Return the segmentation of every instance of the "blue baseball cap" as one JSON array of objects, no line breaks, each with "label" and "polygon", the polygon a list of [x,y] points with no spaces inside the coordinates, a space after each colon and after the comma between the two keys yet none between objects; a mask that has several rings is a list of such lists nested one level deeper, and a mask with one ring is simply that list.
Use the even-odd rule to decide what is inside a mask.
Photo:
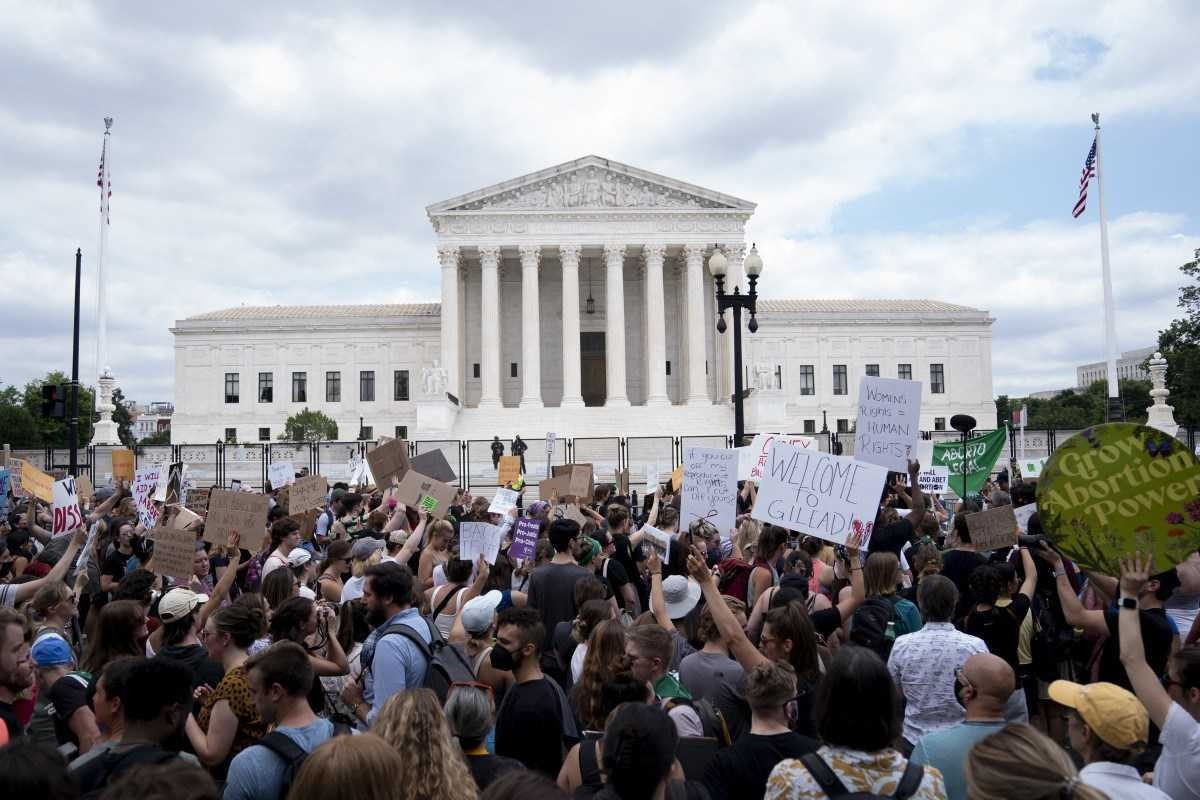
[{"label": "blue baseball cap", "polygon": [[31,651],[31,656],[37,667],[44,668],[65,665],[73,665],[75,661],[75,656],[67,642],[58,635],[46,635],[34,642]]}]

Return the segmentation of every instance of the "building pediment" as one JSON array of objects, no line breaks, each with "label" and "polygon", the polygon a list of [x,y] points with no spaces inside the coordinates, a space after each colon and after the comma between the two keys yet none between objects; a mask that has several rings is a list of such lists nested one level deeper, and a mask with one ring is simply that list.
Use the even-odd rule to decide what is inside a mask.
[{"label": "building pediment", "polygon": [[474,212],[563,212],[609,210],[680,211],[725,211],[752,212],[756,204],[597,156],[589,156],[504,182],[429,206],[426,211],[432,216],[449,213]]}]

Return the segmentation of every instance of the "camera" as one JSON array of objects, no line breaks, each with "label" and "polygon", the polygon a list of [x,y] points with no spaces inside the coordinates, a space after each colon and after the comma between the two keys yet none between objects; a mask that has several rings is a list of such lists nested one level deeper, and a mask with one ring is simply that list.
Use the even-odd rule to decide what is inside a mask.
[{"label": "camera", "polygon": [[1034,535],[1022,534],[1018,536],[1018,546],[1025,547],[1031,549],[1039,549],[1041,543],[1045,542],[1048,545],[1050,545],[1049,539],[1044,535]]}]

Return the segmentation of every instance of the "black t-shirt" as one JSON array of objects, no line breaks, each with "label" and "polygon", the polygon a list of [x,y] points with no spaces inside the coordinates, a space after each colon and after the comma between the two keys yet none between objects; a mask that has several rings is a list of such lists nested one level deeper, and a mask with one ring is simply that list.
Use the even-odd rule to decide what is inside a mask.
[{"label": "black t-shirt", "polygon": [[616,597],[619,605],[623,607],[624,603],[624,598],[621,592],[623,586],[630,583],[630,578],[624,566],[614,558],[609,557],[601,565],[601,570],[599,575],[606,585],[606,597]]},{"label": "black t-shirt", "polygon": [[1013,668],[1014,673],[1019,669],[1018,654],[1018,646],[1021,624],[1030,608],[1030,598],[1019,592],[1013,598],[1011,603],[1004,607],[994,606],[986,611],[970,610],[967,615],[963,629],[965,633],[976,636],[986,642],[989,652],[1004,659]]},{"label": "black t-shirt", "polygon": [[123,553],[118,550],[115,550],[104,559],[101,574],[111,576],[115,581],[119,582],[126,574],[127,563],[132,554],[127,554]]},{"label": "black t-shirt", "polygon": [[173,659],[182,663],[192,672],[193,680],[193,690],[202,685],[207,685],[215,689],[225,675],[221,664],[210,659],[206,650],[201,644],[191,645],[175,645],[164,647],[157,653],[160,657]]},{"label": "black t-shirt", "polygon": [[466,760],[477,787],[480,792],[484,791],[493,781],[501,775],[513,769],[525,769],[524,765],[520,761],[510,758],[488,754],[482,755],[467,755]]},{"label": "black t-shirt", "polygon": [[718,752],[706,770],[703,781],[713,800],[722,800],[726,798],[750,798],[758,800],[763,797],[769,775],[774,767],[783,759],[798,758],[805,754],[815,752],[819,746],[818,741],[794,732],[767,735],[745,734],[730,747]]},{"label": "black t-shirt", "polygon": [[0,724],[4,724],[7,729],[9,741],[24,735],[25,731],[15,710],[14,705],[9,703],[0,701]]},{"label": "black t-shirt", "polygon": [[[1147,664],[1159,677],[1165,673],[1171,648],[1176,632],[1165,611],[1161,608],[1139,610],[1143,645]],[[1098,680],[1113,683],[1133,691],[1119,655],[1119,640],[1118,611],[1110,607],[1104,610],[1105,622],[1109,631],[1109,637],[1103,645],[1099,663]]]},{"label": "black t-shirt", "polygon": [[543,678],[516,684],[509,689],[497,714],[495,730],[495,754],[515,759],[527,767],[556,778],[566,752],[565,741],[573,742],[577,735],[567,704],[551,679]]},{"label": "black t-shirt", "polygon": [[902,551],[913,539],[915,535],[915,530],[908,518],[901,518],[896,521],[887,525],[875,528],[871,534],[868,547],[869,553],[882,552],[893,552],[898,558]]},{"label": "black t-shirt", "polygon": [[969,589],[968,579],[970,575],[978,566],[987,563],[987,558],[978,552],[955,549],[943,553],[941,574],[952,581],[958,589],[959,597],[954,619],[958,620],[962,619],[975,603],[973,596]]},{"label": "black t-shirt", "polygon": [[829,608],[815,611],[809,613],[809,617],[817,633],[823,636],[828,637],[841,626],[843,621],[839,610],[836,605]]},{"label": "black t-shirt", "polygon": [[69,673],[55,682],[48,694],[47,711],[53,719],[57,741],[60,745],[69,742],[79,746],[78,738],[71,729],[69,723],[76,711],[89,705],[90,683],[87,677],[78,673]]}]

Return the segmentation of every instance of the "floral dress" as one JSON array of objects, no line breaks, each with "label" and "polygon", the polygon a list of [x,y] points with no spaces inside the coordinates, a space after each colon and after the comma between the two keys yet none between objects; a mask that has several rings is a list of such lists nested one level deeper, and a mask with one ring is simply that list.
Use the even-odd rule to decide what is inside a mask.
[{"label": "floral dress", "polygon": [[[870,753],[837,747],[823,746],[817,752],[842,782],[849,792],[862,792],[888,796],[894,793],[907,765],[907,760],[893,749]],[[775,766],[768,779],[764,800],[826,800],[827,796],[800,760],[787,758]],[[942,775],[935,767],[925,766],[922,780],[917,792],[912,797],[916,800],[945,800],[946,796]]]}]

